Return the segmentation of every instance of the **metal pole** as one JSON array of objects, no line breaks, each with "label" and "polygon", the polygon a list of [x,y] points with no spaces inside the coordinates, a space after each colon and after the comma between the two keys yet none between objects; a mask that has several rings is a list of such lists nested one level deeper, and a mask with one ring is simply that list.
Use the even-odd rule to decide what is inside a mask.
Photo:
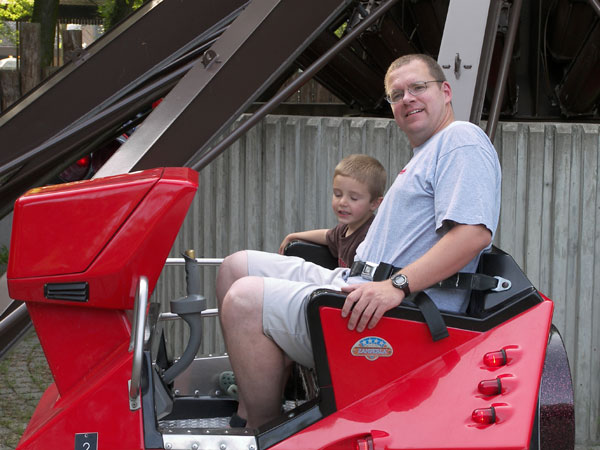
[{"label": "metal pole", "polygon": [[598,0],[588,0],[588,2],[597,15],[600,17],[600,1]]},{"label": "metal pole", "polygon": [[519,22],[522,0],[514,0],[510,13],[509,20],[507,40],[505,43],[501,60],[499,72],[490,109],[486,132],[492,142],[493,142],[500,113],[501,105],[505,90],[509,67]]},{"label": "metal pole", "polygon": [[197,162],[190,164],[193,160],[189,160],[186,164],[198,171],[202,169],[212,161],[228,147],[232,144],[278,105],[308,81],[322,68],[342,49],[390,9],[398,0],[390,0],[381,6],[325,53],[309,67],[296,79],[255,112],[250,118],[243,123],[229,135],[199,158]]},{"label": "metal pole", "polygon": [[477,76],[469,119],[470,122],[479,125],[481,118],[484,103],[487,84],[493,54],[493,50],[497,32],[499,19],[503,0],[492,0],[489,5],[488,16],[485,31]]}]

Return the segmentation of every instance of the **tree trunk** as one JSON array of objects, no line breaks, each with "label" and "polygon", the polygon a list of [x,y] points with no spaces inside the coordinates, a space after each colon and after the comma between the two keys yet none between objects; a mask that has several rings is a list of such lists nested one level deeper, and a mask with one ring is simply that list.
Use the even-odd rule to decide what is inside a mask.
[{"label": "tree trunk", "polygon": [[42,67],[45,67],[53,65],[53,59],[55,35],[55,31],[58,14],[59,0],[35,0],[32,17],[32,22],[37,22],[41,24],[41,61]]}]

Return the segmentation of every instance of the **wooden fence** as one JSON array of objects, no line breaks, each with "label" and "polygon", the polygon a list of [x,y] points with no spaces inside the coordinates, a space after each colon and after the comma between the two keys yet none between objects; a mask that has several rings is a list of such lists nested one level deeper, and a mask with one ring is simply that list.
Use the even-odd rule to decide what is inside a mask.
[{"label": "wooden fence", "polygon": [[[600,285],[600,246],[600,124],[581,124],[500,123],[495,142],[503,170],[502,209],[495,244],[512,255],[537,288],[555,301],[554,322],[562,333],[570,360],[576,401],[577,442],[581,445],[600,445],[600,356],[597,349],[600,338],[600,306],[596,292]],[[179,256],[186,248],[195,248],[198,257],[223,257],[237,250],[248,248],[276,251],[283,237],[291,231],[334,226],[336,220],[330,209],[330,183],[334,166],[343,156],[353,153],[367,153],[379,159],[388,169],[388,177],[391,181],[412,155],[408,143],[393,121],[385,119],[269,116],[200,173],[200,188],[172,251],[172,256]],[[153,297],[168,311],[168,301],[184,295],[184,275],[181,267],[166,267]],[[218,322],[213,320],[206,325],[206,338],[201,353],[224,353]],[[170,323],[168,327],[169,346],[177,355],[187,340],[187,329],[180,323]],[[211,307],[215,307],[214,282],[217,268],[202,269],[205,294]]]}]

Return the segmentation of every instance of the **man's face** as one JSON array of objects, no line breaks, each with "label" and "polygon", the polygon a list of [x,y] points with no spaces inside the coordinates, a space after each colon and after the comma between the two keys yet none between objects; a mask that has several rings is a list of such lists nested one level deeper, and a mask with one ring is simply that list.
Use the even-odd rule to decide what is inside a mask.
[{"label": "man's face", "polygon": [[427,88],[422,94],[415,96],[407,90],[414,82],[430,81],[434,80],[425,63],[418,60],[414,60],[409,63],[400,67],[392,72],[388,77],[387,84],[387,93],[397,90],[404,90],[404,97],[399,101],[391,105],[395,119],[400,128],[407,134],[412,147],[419,146],[454,120],[452,109],[450,105],[452,94],[450,86],[447,82],[439,83],[428,83]]}]

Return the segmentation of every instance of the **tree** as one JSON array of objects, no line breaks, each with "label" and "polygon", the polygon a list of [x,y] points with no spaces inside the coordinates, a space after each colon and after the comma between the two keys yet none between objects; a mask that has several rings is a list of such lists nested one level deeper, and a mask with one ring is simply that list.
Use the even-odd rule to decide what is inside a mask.
[{"label": "tree", "polygon": [[[31,19],[32,22],[40,23],[41,31],[41,44],[40,51],[42,68],[52,65],[56,23],[58,15],[59,0],[9,0],[0,7],[0,18],[4,21],[25,21]],[[5,23],[0,23],[0,33],[7,36],[16,43],[16,32],[8,27]]]},{"label": "tree", "polygon": [[32,22],[40,23],[41,29],[41,45],[40,49],[41,63],[42,67],[52,66],[53,58],[55,35],[56,25],[58,14],[59,0],[35,0],[34,2],[32,16]]}]

